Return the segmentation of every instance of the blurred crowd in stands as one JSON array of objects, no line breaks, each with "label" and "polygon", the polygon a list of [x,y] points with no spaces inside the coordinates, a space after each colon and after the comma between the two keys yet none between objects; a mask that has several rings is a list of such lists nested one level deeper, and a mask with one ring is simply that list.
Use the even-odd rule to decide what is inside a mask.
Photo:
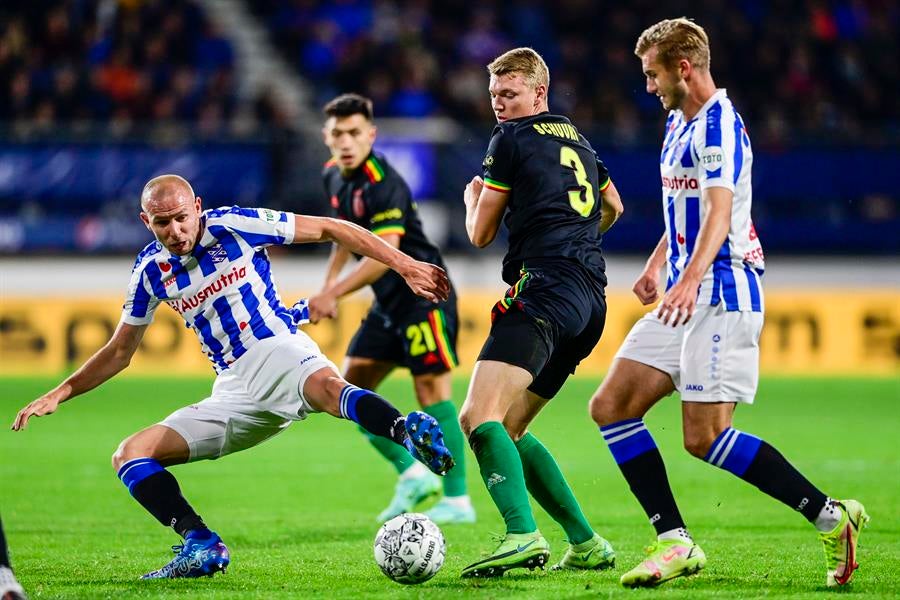
[{"label": "blurred crowd in stands", "polygon": [[247,0],[256,12],[264,18],[281,48],[303,74],[314,82],[320,103],[339,92],[355,90],[371,96],[381,116],[413,117],[444,115],[463,120],[491,120],[484,65],[510,46],[530,45],[543,54],[551,69],[551,109],[570,115],[577,124],[603,124],[622,145],[637,141],[646,122],[657,128],[661,112],[657,100],[647,94],[633,47],[642,29],[660,19],[686,14],[710,31],[713,71],[718,85],[728,88],[760,143],[776,146],[795,138],[867,139],[884,132],[885,122],[896,133],[900,116],[900,71],[897,67],[900,3],[890,0],[698,0],[688,3],[665,0],[602,1],[592,0],[389,0]]},{"label": "blurred crowd in stands", "polygon": [[195,122],[200,131],[215,133],[233,117],[236,105],[234,55],[231,43],[193,0],[2,0],[0,10],[0,119],[10,125],[50,131],[63,122],[104,122],[112,132],[128,132],[135,123]]}]

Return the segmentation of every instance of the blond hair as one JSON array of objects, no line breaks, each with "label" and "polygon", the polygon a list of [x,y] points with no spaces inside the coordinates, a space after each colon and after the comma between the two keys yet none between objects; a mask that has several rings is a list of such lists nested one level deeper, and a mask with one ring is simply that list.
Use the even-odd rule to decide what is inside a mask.
[{"label": "blond hair", "polygon": [[486,68],[491,75],[500,76],[515,73],[521,74],[529,86],[536,89],[540,84],[549,89],[549,70],[543,58],[532,48],[520,47],[508,51],[493,60]]},{"label": "blond hair", "polygon": [[639,57],[643,57],[653,46],[657,48],[659,62],[667,67],[673,67],[679,59],[687,59],[695,69],[709,70],[710,64],[710,53],[708,37],[704,29],[691,20],[681,16],[681,18],[663,20],[644,30],[639,37],[634,52]]}]

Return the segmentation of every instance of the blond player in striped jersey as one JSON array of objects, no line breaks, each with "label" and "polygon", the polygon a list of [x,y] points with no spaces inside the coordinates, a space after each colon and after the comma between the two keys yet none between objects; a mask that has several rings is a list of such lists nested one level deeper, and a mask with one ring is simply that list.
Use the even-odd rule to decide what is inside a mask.
[{"label": "blond player in striped jersey", "polygon": [[634,51],[641,60],[648,93],[656,94],[669,114],[660,159],[663,211],[666,229],[633,289],[644,305],[657,301],[660,272],[664,264],[667,272],[666,290],[658,307],[643,317],[627,335],[604,381],[590,402],[591,413],[617,463],[658,534],[645,560],[621,577],[623,586],[650,586],[701,570],[707,559],[688,532],[672,494],[661,456],[642,419],[655,402],[677,390],[681,393],[685,448],[693,455],[734,474],[804,515],[818,530],[825,547],[828,586],[847,584],[856,566],[856,541],[860,528],[868,518],[860,502],[833,500],[813,485],[770,444],[731,425],[737,403],[752,404],[757,389],[759,356],[758,345],[764,310],[762,287],[763,252],[750,217],[752,150],[747,129],[724,89],[717,88],[711,75],[708,38],[703,28],[688,19],[663,20],[642,32]]}]

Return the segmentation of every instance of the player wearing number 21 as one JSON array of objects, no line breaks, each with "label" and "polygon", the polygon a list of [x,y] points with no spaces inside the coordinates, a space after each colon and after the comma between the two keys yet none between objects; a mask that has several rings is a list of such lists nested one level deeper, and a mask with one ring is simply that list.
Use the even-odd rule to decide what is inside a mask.
[{"label": "player wearing number 21", "polygon": [[492,328],[477,361],[460,418],[463,432],[467,435],[489,493],[506,522],[506,536],[492,555],[463,569],[463,577],[497,576],[512,568],[542,566],[549,558],[549,546],[538,530],[529,504],[528,493],[563,527],[570,545],[557,568],[599,568],[612,565],[613,550],[589,525],[551,454],[526,428],[599,341],[605,322],[605,265],[600,248],[601,236],[623,212],[622,204],[607,171],[586,140],[566,117],[548,112],[549,71],[543,59],[529,47],[507,51],[489,65],[489,94],[497,120],[483,164],[483,177],[476,177],[465,187],[466,227],[471,242],[481,249],[494,240],[504,215],[509,234],[509,248],[503,261],[502,278],[511,287],[492,310]]}]

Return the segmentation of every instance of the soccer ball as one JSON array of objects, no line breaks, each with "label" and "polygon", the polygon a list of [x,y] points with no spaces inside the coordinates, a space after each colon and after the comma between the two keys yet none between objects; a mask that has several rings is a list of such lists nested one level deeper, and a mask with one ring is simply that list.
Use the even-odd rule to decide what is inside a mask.
[{"label": "soccer ball", "polygon": [[405,513],[393,518],[382,525],[375,538],[374,549],[375,560],[383,573],[395,582],[406,584],[415,584],[424,582],[433,577],[442,567],[445,557],[445,543],[443,535],[438,526],[422,513]]}]

